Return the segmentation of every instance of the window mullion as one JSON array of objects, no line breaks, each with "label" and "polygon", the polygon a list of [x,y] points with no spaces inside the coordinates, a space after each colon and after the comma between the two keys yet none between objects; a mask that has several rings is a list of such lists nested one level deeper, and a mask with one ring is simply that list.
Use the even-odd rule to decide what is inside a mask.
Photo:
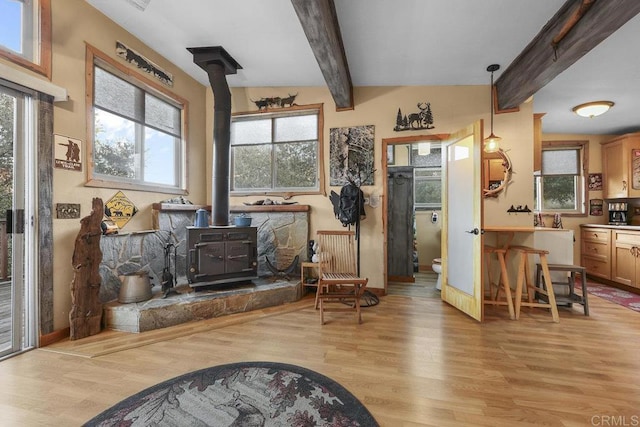
[{"label": "window mullion", "polygon": [[135,179],[142,182],[144,181],[144,167],[143,169],[144,159],[143,153],[144,147],[144,135],[145,133],[143,124],[135,123],[135,147],[134,156],[135,160],[134,164],[135,172]]},{"label": "window mullion", "polygon": [[275,117],[271,119],[271,182],[271,188],[276,189],[277,178],[276,149],[275,138],[276,140],[276,130]]}]

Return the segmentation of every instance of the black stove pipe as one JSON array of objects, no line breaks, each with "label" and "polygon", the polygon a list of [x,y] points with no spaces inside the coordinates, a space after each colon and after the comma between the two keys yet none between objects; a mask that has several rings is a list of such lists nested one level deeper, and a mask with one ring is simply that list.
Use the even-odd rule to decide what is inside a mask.
[{"label": "black stove pipe", "polygon": [[224,65],[213,63],[208,65],[207,70],[214,97],[213,161],[212,176],[212,222],[214,226],[229,226],[230,164],[230,138],[231,116],[231,94],[226,79]]},{"label": "black stove pipe", "polygon": [[230,140],[231,118],[231,95],[225,74],[235,74],[241,67],[221,46],[211,47],[187,48],[194,55],[194,62],[207,72],[214,96],[213,149],[212,182],[212,225],[217,226],[229,226],[230,166]]}]

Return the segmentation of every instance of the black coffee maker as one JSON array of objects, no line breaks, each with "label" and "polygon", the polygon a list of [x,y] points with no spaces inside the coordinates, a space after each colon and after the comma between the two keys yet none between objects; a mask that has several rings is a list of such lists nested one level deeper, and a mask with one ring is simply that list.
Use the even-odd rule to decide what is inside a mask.
[{"label": "black coffee maker", "polygon": [[609,225],[626,225],[628,216],[627,212],[628,208],[628,203],[624,202],[608,202],[609,220]]}]

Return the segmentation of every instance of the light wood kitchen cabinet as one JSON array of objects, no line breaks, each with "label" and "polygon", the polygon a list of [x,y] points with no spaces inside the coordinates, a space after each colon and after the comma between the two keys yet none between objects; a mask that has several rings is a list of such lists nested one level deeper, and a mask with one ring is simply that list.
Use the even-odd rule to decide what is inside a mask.
[{"label": "light wood kitchen cabinet", "polygon": [[640,132],[623,135],[602,143],[601,147],[602,151],[603,183],[603,197],[606,199],[617,198],[640,197]]},{"label": "light wood kitchen cabinet", "polygon": [[597,277],[609,280],[611,277],[611,230],[606,228],[583,227],[581,231],[581,264],[585,267],[588,274]]},{"label": "light wood kitchen cabinet", "polygon": [[533,170],[535,172],[541,171],[542,141],[542,118],[546,113],[534,113],[534,139]]},{"label": "light wood kitchen cabinet", "polygon": [[640,287],[640,232],[621,230],[613,230],[612,235],[613,247],[611,259],[611,280],[629,286],[636,287]]}]

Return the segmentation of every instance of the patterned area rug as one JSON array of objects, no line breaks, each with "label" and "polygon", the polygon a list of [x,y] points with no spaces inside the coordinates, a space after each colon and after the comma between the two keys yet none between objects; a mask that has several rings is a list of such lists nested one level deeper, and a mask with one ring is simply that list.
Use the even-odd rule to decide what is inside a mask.
[{"label": "patterned area rug", "polygon": [[[587,283],[587,289],[588,293],[602,298],[609,301],[623,306],[635,311],[640,312],[640,295],[636,294],[610,286],[595,282],[589,281]],[[577,286],[578,290],[579,286]]]},{"label": "patterned area rug", "polygon": [[351,393],[334,381],[313,371],[298,366],[266,362],[248,362],[217,366],[197,371],[168,380],[142,391],[124,400],[87,422],[85,426],[147,426],[151,425],[174,426],[292,426],[296,427],[327,426],[379,426],[372,415]]}]

